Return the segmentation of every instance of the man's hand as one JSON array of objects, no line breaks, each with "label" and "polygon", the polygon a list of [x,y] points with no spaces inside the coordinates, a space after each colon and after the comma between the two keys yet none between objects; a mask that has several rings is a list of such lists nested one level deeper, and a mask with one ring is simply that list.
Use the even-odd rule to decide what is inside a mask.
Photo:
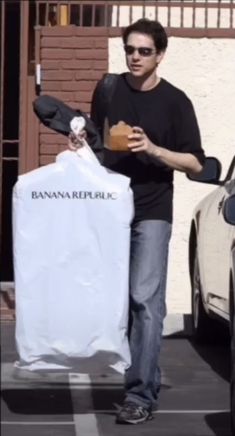
[{"label": "man's hand", "polygon": [[149,139],[145,133],[142,128],[136,126],[134,127],[133,128],[133,134],[129,135],[128,139],[132,140],[128,143],[128,148],[129,148],[131,152],[142,152],[144,151],[151,154],[154,148],[156,154],[156,152],[157,146],[152,143]]},{"label": "man's hand", "polygon": [[76,133],[71,132],[68,137],[68,148],[72,151],[76,151],[84,145],[84,140],[86,140],[87,136],[87,134],[85,130],[82,130],[79,134],[79,135],[74,134]]}]

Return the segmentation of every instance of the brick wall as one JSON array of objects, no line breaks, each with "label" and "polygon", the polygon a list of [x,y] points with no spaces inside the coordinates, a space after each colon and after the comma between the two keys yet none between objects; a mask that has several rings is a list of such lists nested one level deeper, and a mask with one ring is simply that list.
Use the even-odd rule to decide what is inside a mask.
[{"label": "brick wall", "polygon": [[[92,93],[98,80],[108,71],[108,30],[105,28],[80,28],[73,26],[67,26],[65,27],[45,27],[41,29],[40,35],[40,58],[42,77],[41,94],[48,94],[56,97],[72,107],[77,108],[87,113],[90,113],[90,105]],[[55,133],[41,124],[39,132],[39,140],[40,166],[54,161],[55,155],[66,148],[67,141],[65,137]]]},{"label": "brick wall", "polygon": [[5,288],[3,284],[1,287],[0,298],[0,320],[1,322],[8,321],[15,321],[15,300],[14,285],[10,284],[6,287]]}]

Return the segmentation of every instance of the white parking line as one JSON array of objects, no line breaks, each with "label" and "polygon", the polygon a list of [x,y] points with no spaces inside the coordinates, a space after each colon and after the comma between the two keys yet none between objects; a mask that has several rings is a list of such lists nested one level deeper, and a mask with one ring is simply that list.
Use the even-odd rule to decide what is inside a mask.
[{"label": "white parking line", "polygon": [[57,421],[53,422],[54,421],[45,422],[33,421],[35,422],[25,421],[2,421],[1,424],[4,425],[36,425],[34,426],[38,425],[42,426],[51,425],[55,426],[56,425],[74,425],[74,421],[70,421],[60,422]]},{"label": "white parking line", "polygon": [[[96,418],[94,422],[95,414],[93,413],[91,414],[75,414],[74,417],[76,417],[76,421],[54,421],[42,422],[36,421],[32,422],[26,421],[2,421],[1,424],[4,425],[44,425],[42,426],[51,425],[75,425],[76,429],[76,434],[79,435],[79,432],[85,432],[80,434],[84,434],[87,436],[99,435],[97,425]],[[209,409],[205,410],[159,410],[153,414],[201,414],[224,413],[230,413],[229,409]],[[97,410],[96,412],[98,415],[101,414],[110,413],[110,410]]]},{"label": "white parking line", "polygon": [[[98,427],[96,417],[94,413],[88,413],[84,414],[73,414],[76,436],[84,435],[89,436],[99,436]],[[94,406],[92,397],[92,393],[91,389],[87,389],[85,397],[83,397],[82,407],[87,411],[94,410]],[[77,383],[77,374],[70,373],[69,376],[70,390],[72,399],[73,409],[76,410],[76,406],[79,400],[73,391],[74,389],[74,385],[75,379]],[[89,388],[91,384],[90,378],[88,374],[83,374],[83,383]]]},{"label": "white parking line", "polygon": [[75,414],[74,417],[74,422],[76,435],[79,436],[83,435],[88,436],[99,436],[99,434],[96,417],[95,414],[87,414],[81,415]]},{"label": "white parking line", "polygon": [[209,409],[205,410],[159,410],[155,412],[152,413],[157,414],[201,414],[218,413],[224,413],[231,412],[227,409],[217,410],[210,409],[212,410]]}]

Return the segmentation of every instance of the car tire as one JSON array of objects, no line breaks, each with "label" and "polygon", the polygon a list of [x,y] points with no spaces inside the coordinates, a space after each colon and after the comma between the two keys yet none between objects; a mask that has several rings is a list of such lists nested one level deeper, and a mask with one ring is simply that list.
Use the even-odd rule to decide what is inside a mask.
[{"label": "car tire", "polygon": [[192,309],[193,331],[194,339],[199,343],[212,343],[214,338],[214,331],[213,333],[214,325],[214,320],[210,319],[204,307],[202,296],[200,274],[197,249],[195,249],[194,258],[193,270],[192,275]]}]

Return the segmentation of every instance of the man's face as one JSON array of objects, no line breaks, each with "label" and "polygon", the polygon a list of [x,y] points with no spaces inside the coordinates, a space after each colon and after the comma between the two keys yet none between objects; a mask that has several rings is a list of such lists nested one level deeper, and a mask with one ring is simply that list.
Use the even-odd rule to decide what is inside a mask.
[{"label": "man's face", "polygon": [[127,66],[132,75],[136,77],[141,77],[153,72],[163,57],[164,52],[157,53],[154,43],[153,39],[149,35],[138,33],[133,32],[129,36],[127,40],[126,46],[124,47],[126,55],[126,60]]}]

